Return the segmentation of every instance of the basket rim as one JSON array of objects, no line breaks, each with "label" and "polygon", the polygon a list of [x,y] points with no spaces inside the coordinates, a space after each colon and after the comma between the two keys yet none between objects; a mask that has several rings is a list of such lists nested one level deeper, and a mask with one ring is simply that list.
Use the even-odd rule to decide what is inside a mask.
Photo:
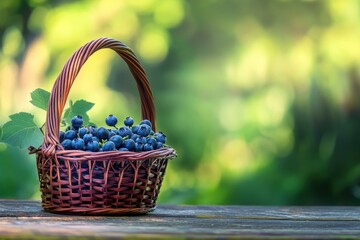
[{"label": "basket rim", "polygon": [[[105,159],[117,161],[130,160],[142,160],[151,159],[164,158],[171,159],[177,157],[177,154],[174,148],[168,147],[164,147],[159,149],[155,150],[139,152],[125,151],[113,150],[115,151],[98,152],[94,152],[79,150],[56,150],[54,154],[57,158],[61,158],[63,160],[78,161],[82,161],[93,160],[97,161]],[[41,147],[37,152],[37,154],[43,154]]]}]

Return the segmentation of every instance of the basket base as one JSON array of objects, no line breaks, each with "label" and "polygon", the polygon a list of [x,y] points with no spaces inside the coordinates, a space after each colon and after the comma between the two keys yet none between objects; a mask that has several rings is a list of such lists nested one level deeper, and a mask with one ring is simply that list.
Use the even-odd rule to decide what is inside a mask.
[{"label": "basket base", "polygon": [[85,208],[77,207],[67,208],[55,207],[52,207],[48,208],[43,208],[44,211],[52,213],[68,215],[88,215],[107,216],[109,215],[118,216],[143,215],[153,211],[157,208],[156,207],[150,208]]}]

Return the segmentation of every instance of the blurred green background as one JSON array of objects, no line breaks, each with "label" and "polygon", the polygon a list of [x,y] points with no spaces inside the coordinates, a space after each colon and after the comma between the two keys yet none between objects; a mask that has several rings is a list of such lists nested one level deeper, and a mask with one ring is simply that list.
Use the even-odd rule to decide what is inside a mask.
[{"label": "blurred green background", "polygon": [[[178,151],[178,158],[169,164],[158,203],[185,204],[344,205],[360,204],[360,0],[299,1],[227,0],[158,0],[90,1],[0,0],[0,126],[9,120],[8,115],[21,111],[33,112],[39,125],[45,121],[45,112],[34,108],[29,102],[30,92],[39,87],[49,91],[66,61],[75,50],[92,39],[106,36],[122,41],[134,50],[147,72],[154,93],[157,112],[157,128],[167,134],[169,143]],[[110,50],[103,50],[93,55],[83,68],[72,88],[69,99],[75,100],[83,98],[96,104],[89,114],[93,122],[102,125],[107,114],[112,113],[122,119],[129,115],[140,121],[139,97],[133,80],[124,62]],[[34,155],[29,157],[26,150],[21,151],[0,142],[0,198],[40,199]]]}]

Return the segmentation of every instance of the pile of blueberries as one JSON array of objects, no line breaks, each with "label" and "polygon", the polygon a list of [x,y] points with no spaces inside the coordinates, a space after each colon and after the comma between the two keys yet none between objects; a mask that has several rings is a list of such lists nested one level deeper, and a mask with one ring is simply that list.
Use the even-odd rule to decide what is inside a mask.
[{"label": "pile of blueberries", "polygon": [[136,152],[149,151],[156,149],[162,148],[166,142],[166,136],[161,132],[154,132],[152,129],[152,125],[151,121],[145,119],[140,122],[139,125],[134,125],[134,120],[130,117],[126,117],[124,121],[124,126],[117,127],[118,120],[116,116],[110,114],[105,120],[106,125],[111,128],[90,126],[86,127],[83,126],[83,120],[81,116],[74,116],[71,121],[71,126],[67,126],[66,131],[60,131],[59,140],[65,150],[81,150],[94,152],[103,151],[132,151]]}]

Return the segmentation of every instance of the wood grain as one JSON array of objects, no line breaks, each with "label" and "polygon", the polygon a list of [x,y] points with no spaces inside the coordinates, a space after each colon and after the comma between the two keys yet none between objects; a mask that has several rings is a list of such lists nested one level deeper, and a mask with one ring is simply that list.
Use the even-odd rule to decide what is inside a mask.
[{"label": "wood grain", "polygon": [[42,211],[39,201],[0,200],[0,239],[79,239],[83,238],[94,239],[233,239],[360,239],[360,207],[278,207],[256,206],[177,206],[159,205],[154,212],[141,216],[114,216],[110,217],[96,216],[78,216],[53,214]]}]

